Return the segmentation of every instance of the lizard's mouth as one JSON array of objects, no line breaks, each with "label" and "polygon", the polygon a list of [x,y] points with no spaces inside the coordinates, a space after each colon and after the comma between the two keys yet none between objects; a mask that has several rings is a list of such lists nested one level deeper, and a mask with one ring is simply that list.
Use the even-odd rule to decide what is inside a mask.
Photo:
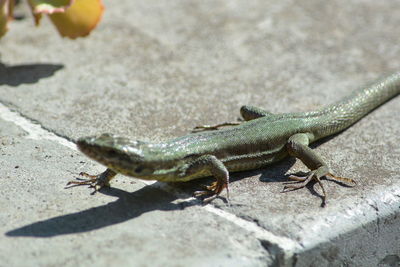
[{"label": "lizard's mouth", "polygon": [[102,164],[115,171],[131,176],[139,178],[149,176],[154,173],[154,169],[153,165],[147,163],[143,155],[143,147],[148,148],[148,143],[133,140],[108,134],[104,134],[97,136],[83,137],[78,139],[76,143],[77,146],[80,151],[90,158]]}]

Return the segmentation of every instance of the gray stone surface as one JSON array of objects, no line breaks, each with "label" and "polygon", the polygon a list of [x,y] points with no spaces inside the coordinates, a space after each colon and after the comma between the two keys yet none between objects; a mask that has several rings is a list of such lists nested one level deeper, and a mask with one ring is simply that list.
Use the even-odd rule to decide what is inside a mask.
[{"label": "gray stone surface", "polygon": [[[160,140],[187,133],[195,125],[235,120],[241,105],[248,104],[263,107],[273,112],[306,111],[336,101],[349,92],[385,74],[400,70],[400,18],[397,14],[400,4],[396,1],[309,1],[305,2],[289,1],[121,1],[117,4],[106,1],[106,13],[99,27],[87,38],[74,41],[61,39],[47,20],[35,29],[26,8],[17,9],[26,19],[12,22],[10,31],[0,42],[0,102],[59,135],[71,140],[84,135],[111,132],[148,140]],[[95,262],[99,265],[115,264],[160,265],[167,262],[171,265],[259,265],[334,266],[338,265],[391,266],[399,262],[400,252],[399,238],[400,176],[399,119],[400,99],[396,98],[372,113],[351,128],[315,148],[338,175],[355,179],[359,184],[353,188],[341,187],[332,182],[325,182],[328,195],[328,207],[320,208],[319,187],[280,194],[287,173],[305,170],[301,163],[288,160],[265,169],[232,175],[230,207],[220,199],[212,203],[226,215],[216,216],[193,200],[181,198],[199,187],[197,182],[169,187],[161,184],[149,185],[121,176],[108,191],[91,196],[86,188],[63,189],[65,182],[80,171],[99,172],[104,168],[91,162],[75,151],[43,138],[32,139],[11,122],[0,122],[1,154],[1,214],[0,261],[10,265],[23,265],[25,258],[39,265],[82,264]],[[240,217],[251,224],[243,227]],[[260,237],[257,230],[273,238]]]}]

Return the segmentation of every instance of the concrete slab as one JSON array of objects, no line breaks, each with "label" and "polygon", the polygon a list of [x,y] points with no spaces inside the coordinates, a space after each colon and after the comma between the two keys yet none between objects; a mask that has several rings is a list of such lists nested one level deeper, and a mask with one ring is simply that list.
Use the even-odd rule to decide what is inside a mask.
[{"label": "concrete slab", "polygon": [[[9,34],[1,40],[0,101],[60,136],[72,140],[80,136],[108,132],[149,140],[160,140],[187,133],[195,125],[217,123],[236,119],[240,105],[249,104],[266,108],[273,112],[285,112],[310,110],[338,100],[349,92],[383,75],[400,69],[398,38],[400,19],[396,12],[400,4],[394,1],[381,2],[367,1],[349,3],[337,0],[322,4],[315,0],[300,4],[294,1],[235,1],[190,1],[146,2],[122,0],[117,4],[105,1],[107,11],[101,24],[88,38],[74,41],[60,39],[48,22],[35,30],[30,20],[13,21]],[[118,228],[119,237],[109,242],[124,244],[124,252],[113,251],[122,263],[132,263],[136,259],[126,258],[132,246],[140,251],[137,263],[143,263],[155,250],[164,253],[163,259],[174,250],[196,255],[191,258],[184,258],[176,264],[204,263],[199,259],[215,257],[224,265],[232,263],[230,256],[201,246],[181,249],[170,235],[155,245],[150,240],[156,239],[157,227],[170,227],[179,238],[192,223],[199,227],[203,214],[213,227],[223,227],[222,231],[214,234],[220,240],[231,236],[231,230],[250,239],[240,247],[227,246],[239,255],[250,255],[242,263],[247,265],[274,264],[304,266],[356,265],[369,266],[398,264],[400,255],[399,228],[400,179],[398,138],[400,102],[399,97],[376,110],[347,131],[315,147],[338,175],[355,179],[359,184],[351,189],[327,182],[328,206],[322,209],[317,187],[284,194],[280,193],[288,174],[303,169],[299,162],[288,160],[266,169],[236,174],[232,178],[230,207],[219,199],[205,210],[195,205],[177,211],[170,202],[193,203],[185,195],[198,188],[197,182],[173,187],[160,184],[146,187],[139,181],[121,177],[114,183],[109,195],[90,196],[85,189],[70,190],[77,202],[68,202],[62,187],[72,172],[89,171],[95,167],[76,152],[67,160],[71,152],[52,143],[45,143],[49,152],[35,151],[32,140],[21,147],[10,146],[7,153],[25,157],[30,175],[60,177],[43,197],[41,190],[48,180],[23,185],[34,187],[36,201],[50,201],[49,194],[58,197],[52,200],[60,205],[43,215],[28,219],[24,213],[37,206],[24,204],[31,196],[18,194],[22,212],[8,207],[15,218],[2,230],[8,233],[3,242],[23,247],[23,253],[28,253],[30,246],[35,246],[38,255],[43,255],[46,247],[39,237],[45,232],[38,220],[45,220],[55,234],[50,243],[54,249],[67,250],[65,260],[75,257],[73,243],[90,236],[99,244],[104,240],[92,234],[122,225],[130,226]],[[2,157],[7,163],[7,175],[13,179],[20,177],[20,184],[28,179],[13,166],[11,158]],[[72,227],[56,228],[59,221],[79,221]],[[89,219],[93,215],[105,218],[105,225]],[[107,263],[109,258],[99,256],[105,250],[97,250],[100,264]],[[153,208],[142,208],[154,198],[158,200]],[[20,186],[8,190],[5,195],[22,191]],[[128,232],[129,227],[149,230],[146,232]],[[34,232],[33,239],[14,237]],[[45,153],[57,160],[46,164]],[[115,194],[120,197],[115,206],[111,200]],[[29,15],[27,10],[18,9],[19,13]],[[56,248],[55,240],[59,240],[62,248]],[[41,256],[43,264],[52,260]],[[14,247],[5,245],[9,254]],[[183,219],[186,227],[178,228]],[[88,220],[90,228],[77,229],[85,226]],[[74,240],[70,245],[65,236]],[[181,238],[177,242],[190,242]],[[123,220],[117,225],[113,220]],[[9,136],[19,135],[10,131]]]}]

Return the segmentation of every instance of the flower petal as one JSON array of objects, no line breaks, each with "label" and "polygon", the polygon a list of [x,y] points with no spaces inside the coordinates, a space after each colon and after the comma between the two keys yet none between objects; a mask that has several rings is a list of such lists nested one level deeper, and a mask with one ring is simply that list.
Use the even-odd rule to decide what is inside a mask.
[{"label": "flower petal", "polygon": [[73,4],[74,0],[28,0],[34,14],[42,13],[43,14],[50,14],[62,12],[65,12],[67,8],[71,6]]},{"label": "flower petal", "polygon": [[51,14],[56,13],[65,12],[67,8],[71,6],[73,4],[74,0],[28,0],[28,2],[31,8],[31,10],[35,20],[35,25],[38,26],[42,17],[42,14]]}]

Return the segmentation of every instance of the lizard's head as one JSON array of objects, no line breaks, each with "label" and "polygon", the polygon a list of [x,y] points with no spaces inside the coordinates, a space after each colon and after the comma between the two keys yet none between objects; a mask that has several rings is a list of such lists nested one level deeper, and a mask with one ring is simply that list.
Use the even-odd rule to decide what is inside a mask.
[{"label": "lizard's head", "polygon": [[103,134],[98,136],[84,137],[77,140],[77,145],[80,150],[89,157],[97,161],[111,169],[117,172],[128,175],[144,179],[152,179],[157,164],[154,163],[154,144],[141,141],[137,141],[122,137],[117,136],[110,134]]}]

